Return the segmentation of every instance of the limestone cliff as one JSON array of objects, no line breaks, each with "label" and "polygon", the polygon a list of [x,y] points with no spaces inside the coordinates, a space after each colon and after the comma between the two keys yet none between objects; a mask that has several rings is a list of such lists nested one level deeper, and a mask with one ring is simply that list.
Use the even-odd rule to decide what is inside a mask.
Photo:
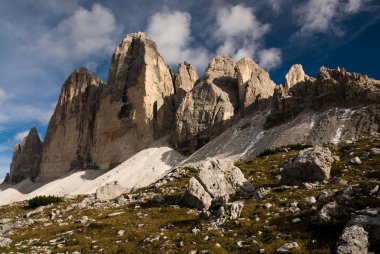
[{"label": "limestone cliff", "polygon": [[75,70],[68,78],[62,87],[60,96],[53,115],[50,120],[43,146],[43,151],[38,180],[42,181],[58,177],[70,170],[80,168],[88,168],[95,167],[95,163],[91,155],[91,150],[93,142],[93,133],[97,110],[99,106],[99,97],[102,91],[104,85],[101,80],[84,68],[80,68],[79,70]]},{"label": "limestone cliff", "polygon": [[29,177],[33,180],[35,179],[39,172],[39,164],[41,159],[42,147],[42,143],[37,132],[36,128],[32,128],[27,136],[22,140],[21,144],[16,144],[13,149],[13,154],[12,165],[11,163],[9,178],[7,179],[8,183],[17,183]]},{"label": "limestone cliff", "polygon": [[239,97],[239,101],[240,111],[243,113],[248,113],[255,109],[262,109],[266,107],[270,104],[269,98],[273,97],[273,93],[276,85],[270,78],[269,73],[256,64],[255,62],[248,58],[244,58],[237,62],[236,66],[236,70],[238,81]]},{"label": "limestone cliff", "polygon": [[98,166],[102,168],[110,168],[119,164],[150,144],[158,138],[168,134],[172,128],[174,113],[172,98],[174,94],[174,83],[170,69],[158,52],[155,43],[149,39],[142,33],[136,33],[127,36],[117,47],[112,57],[107,86],[102,93],[94,131],[94,140],[93,149],[91,154]]},{"label": "limestone cliff", "polygon": [[112,57],[107,86],[101,80],[83,68],[73,72],[63,86],[59,100],[54,113],[50,121],[44,145],[39,180],[43,181],[58,177],[73,169],[94,168],[110,169],[124,161],[159,138],[168,133],[172,126],[174,114],[172,98],[174,94],[174,86],[171,71],[157,51],[155,43],[147,38],[143,33],[135,33],[127,36],[117,47]]},{"label": "limestone cliff", "polygon": [[175,102],[175,109],[177,109],[182,101],[186,94],[192,90],[195,84],[195,83],[199,78],[199,77],[194,67],[190,64],[186,62],[185,62],[178,65],[178,70],[177,75],[176,75],[174,84],[175,86],[175,98],[174,96]]},{"label": "limestone cliff", "polygon": [[301,65],[293,65],[285,77],[284,84],[276,87],[274,95],[274,109],[267,119],[266,127],[269,128],[295,118],[295,116],[305,109],[312,109],[316,110],[328,107],[339,106],[348,107],[358,105],[364,105],[380,102],[380,81],[369,78],[365,75],[347,72],[344,68],[330,69],[321,66],[317,79],[311,78],[305,74]]}]

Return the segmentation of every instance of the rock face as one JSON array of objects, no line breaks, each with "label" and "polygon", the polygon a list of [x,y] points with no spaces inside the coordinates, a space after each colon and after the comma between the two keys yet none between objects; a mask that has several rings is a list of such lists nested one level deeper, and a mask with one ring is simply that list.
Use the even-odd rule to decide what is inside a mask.
[{"label": "rock face", "polygon": [[33,180],[35,179],[39,172],[39,166],[41,159],[42,148],[42,144],[38,134],[36,128],[32,128],[27,136],[23,139],[22,143],[14,146],[13,151],[13,157],[8,180],[9,183],[17,183],[29,177]]},{"label": "rock face", "polygon": [[305,182],[309,182],[322,181],[330,178],[330,174],[331,166],[334,160],[331,153],[329,149],[316,146],[316,147],[303,150],[295,157],[290,160],[284,167],[281,178],[282,184],[289,185],[293,185],[300,184]]},{"label": "rock face", "polygon": [[178,69],[177,76],[176,74],[174,85],[175,83],[175,108],[177,109],[182,101],[186,94],[192,90],[195,84],[195,83],[199,78],[199,77],[194,67],[190,64],[186,62],[185,62],[178,65]]},{"label": "rock face", "polygon": [[96,164],[101,168],[110,168],[121,163],[159,138],[167,134],[172,128],[174,113],[172,99],[174,92],[173,78],[170,70],[158,52],[155,43],[149,39],[142,33],[128,35],[118,46],[113,56],[109,72],[108,85],[102,93],[101,99],[94,130],[94,146],[91,157],[96,158]]},{"label": "rock face", "polygon": [[174,86],[171,71],[157,51],[155,43],[150,40],[142,33],[128,35],[118,46],[113,55],[108,78],[108,85],[104,85],[101,80],[83,68],[73,72],[63,86],[59,100],[54,113],[50,121],[43,149],[43,153],[38,180],[45,181],[58,177],[73,169],[94,168],[109,169],[119,164],[169,132],[173,124],[174,112],[172,100],[174,93]]},{"label": "rock face", "polygon": [[104,85],[101,80],[84,68],[80,68],[72,73],[63,85],[60,96],[53,115],[50,120],[43,146],[42,158],[40,166],[40,173],[38,177],[38,181],[44,181],[58,177],[62,175],[70,170],[78,168],[87,168],[96,167],[91,153],[91,149],[93,144],[93,132],[95,127],[96,113],[99,106],[99,97]]},{"label": "rock face", "polygon": [[176,121],[176,128],[173,139],[175,146],[179,149],[185,152],[192,152],[201,147],[211,139],[219,134],[229,126],[232,119],[238,106],[238,93],[235,75],[235,62],[231,59],[225,56],[221,56],[213,59],[210,63],[205,74],[197,84],[185,97],[177,110]]},{"label": "rock face", "polygon": [[272,96],[275,85],[269,78],[269,74],[248,58],[245,58],[236,63],[227,56],[217,56],[210,62],[205,74],[195,85],[193,89],[187,93],[178,108],[176,116],[176,127],[173,140],[174,146],[185,152],[193,152],[218,135],[230,126],[235,118],[244,112],[250,112],[255,109],[263,109],[268,103],[268,98]]},{"label": "rock face", "polygon": [[107,184],[96,189],[96,199],[99,200],[109,200],[114,199],[123,194],[124,192],[123,188],[116,182],[112,182],[114,183],[107,183]]},{"label": "rock face", "polygon": [[250,112],[254,109],[258,109],[265,108],[269,103],[269,98],[273,96],[273,93],[276,86],[274,82],[270,78],[269,73],[267,72],[250,59],[248,58],[243,58],[237,62],[236,66],[236,70],[238,82],[239,96],[239,106],[241,111],[246,113]]},{"label": "rock face", "polygon": [[380,81],[372,79],[365,75],[347,72],[344,68],[330,69],[321,66],[317,79],[311,78],[305,74],[301,65],[293,65],[287,74],[283,85],[276,87],[274,95],[274,109],[267,118],[266,127],[269,128],[286,122],[295,118],[295,116],[305,109],[320,109],[321,107],[342,106],[346,107],[351,106],[375,103],[380,103]]},{"label": "rock face", "polygon": [[238,193],[244,196],[249,196],[253,193],[254,189],[251,183],[247,181],[241,171],[231,163],[211,160],[212,161],[204,161],[201,165],[197,167],[198,173],[193,177],[190,180],[186,190],[183,195],[184,202],[188,205],[192,207],[209,209],[212,206],[219,206],[227,203],[230,195]]}]

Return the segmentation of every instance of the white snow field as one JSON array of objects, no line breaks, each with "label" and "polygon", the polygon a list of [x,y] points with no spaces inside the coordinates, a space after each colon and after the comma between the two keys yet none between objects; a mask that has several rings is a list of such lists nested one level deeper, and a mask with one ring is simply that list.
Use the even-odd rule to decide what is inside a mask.
[{"label": "white snow field", "polygon": [[98,187],[110,182],[117,181],[127,192],[134,188],[138,188],[147,186],[152,183],[156,182],[163,174],[186,158],[168,146],[165,137],[156,142],[150,147],[139,152],[115,168],[107,172],[100,170],[79,170],[71,172],[57,179],[47,183],[35,183],[27,179],[15,185],[10,185],[4,184],[0,185],[0,205],[5,205],[11,203],[29,199],[39,195],[55,195],[59,196],[72,195],[90,194],[94,193]]}]

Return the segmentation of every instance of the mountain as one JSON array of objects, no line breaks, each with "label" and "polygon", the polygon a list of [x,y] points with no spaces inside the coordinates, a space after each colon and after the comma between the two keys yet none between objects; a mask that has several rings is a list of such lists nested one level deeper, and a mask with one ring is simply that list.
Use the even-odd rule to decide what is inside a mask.
[{"label": "mountain", "polygon": [[191,64],[186,62],[179,64],[176,72],[171,70],[160,55],[154,42],[141,33],[133,33],[125,37],[118,45],[112,57],[107,84],[84,68],[75,69],[64,83],[44,141],[40,140],[36,129],[32,128],[21,144],[16,145],[9,175],[0,188],[0,251],[43,253],[57,252],[74,253],[99,251],[109,253],[273,253],[367,253],[380,251],[380,193],[379,189],[380,147],[380,82],[365,75],[349,72],[342,68],[332,69],[321,67],[317,77],[309,77],[298,63],[293,65],[285,76],[283,84],[275,84],[268,73],[251,59],[245,57],[237,62],[227,56],[217,56],[212,59],[203,75],[199,75]]},{"label": "mountain", "polygon": [[[334,70],[322,67],[317,77],[313,78],[305,74],[301,65],[293,65],[285,76],[283,84],[277,85],[271,80],[269,74],[248,57],[236,62],[227,56],[217,56],[211,60],[203,76],[199,77],[193,66],[189,63],[180,64],[176,75],[168,66],[158,52],[155,43],[146,37],[144,33],[135,33],[126,36],[116,48],[111,61],[107,84],[84,68],[76,69],[63,84],[60,96],[53,115],[50,120],[46,136],[39,154],[33,162],[33,169],[23,170],[21,164],[31,165],[29,151],[15,154],[13,170],[11,172],[11,182],[18,182],[28,177],[34,181],[43,182],[58,178],[71,171],[81,169],[91,169],[110,170],[163,137],[168,135],[173,148],[186,155],[191,155],[188,162],[211,157],[230,157],[236,160],[252,157],[269,147],[297,143],[322,144],[328,142],[337,143],[341,140],[355,140],[366,134],[378,131],[379,125],[379,112],[380,82],[361,74],[350,73],[342,68]],[[23,172],[21,177],[14,177],[17,171]]]}]

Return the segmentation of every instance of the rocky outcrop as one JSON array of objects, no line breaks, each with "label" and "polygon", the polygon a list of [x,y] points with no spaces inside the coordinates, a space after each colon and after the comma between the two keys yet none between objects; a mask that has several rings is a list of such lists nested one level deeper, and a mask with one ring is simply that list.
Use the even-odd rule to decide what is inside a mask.
[{"label": "rocky outcrop", "polygon": [[306,109],[320,110],[318,109],[334,106],[340,106],[344,107],[375,103],[380,103],[380,81],[369,78],[365,75],[347,72],[344,68],[331,69],[321,66],[317,79],[311,78],[305,74],[301,65],[293,65],[287,74],[283,85],[276,87],[274,94],[274,109],[268,117],[266,123],[266,128],[270,128],[288,121],[294,119],[297,114]]},{"label": "rocky outcrop", "polygon": [[230,195],[235,194],[239,194],[243,196],[249,196],[253,194],[254,188],[250,182],[246,180],[239,168],[235,167],[232,163],[219,161],[205,161],[196,167],[197,173],[194,177],[190,178],[189,183],[183,195],[184,202],[189,206],[207,210],[211,207],[219,207],[228,202]]},{"label": "rocky outcrop", "polygon": [[191,91],[185,97],[177,110],[176,121],[176,127],[173,139],[176,148],[185,152],[193,152],[205,144],[211,139],[218,135],[228,127],[229,127],[234,116],[238,108],[238,95],[237,82],[234,69],[236,64],[233,60],[225,56],[218,56],[211,61],[207,69],[205,74]]},{"label": "rocky outcrop", "polygon": [[284,167],[282,172],[281,179],[282,184],[289,185],[294,185],[309,182],[322,181],[330,178],[331,166],[334,160],[332,155],[329,149],[316,146],[317,147],[310,148],[300,151],[298,155],[290,160]]},{"label": "rocky outcrop", "polygon": [[203,77],[197,81],[193,89],[186,94],[178,108],[176,115],[175,130],[173,141],[175,147],[185,153],[191,153],[198,149],[232,125],[234,120],[244,114],[250,113],[254,110],[264,109],[270,105],[270,98],[272,97],[275,85],[270,79],[269,74],[250,59],[245,57],[236,63],[230,58],[226,56],[216,56],[210,63]]},{"label": "rocky outcrop", "polygon": [[250,112],[254,109],[261,109],[267,107],[269,103],[269,98],[273,96],[273,93],[276,86],[274,82],[270,78],[269,73],[256,64],[255,62],[248,58],[243,58],[237,62],[236,66],[236,70],[238,82],[239,96],[239,103],[240,111],[245,113]]},{"label": "rocky outcrop", "polygon": [[178,65],[178,70],[177,75],[176,75],[174,84],[175,86],[175,109],[177,109],[182,101],[186,94],[192,90],[195,84],[195,83],[199,78],[199,77],[194,67],[190,64],[186,62],[185,62]]},{"label": "rocky outcrop", "polygon": [[91,154],[98,166],[105,169],[114,167],[146,147],[157,139],[169,133],[172,127],[174,116],[172,98],[174,94],[174,86],[171,71],[158,52],[155,43],[146,37],[144,33],[130,34],[118,45],[113,55],[108,80],[108,85],[102,93],[94,131],[94,146]]},{"label": "rocky outcrop", "polygon": [[96,189],[96,191],[95,198],[98,200],[109,200],[117,198],[125,192],[121,186],[116,182],[111,182],[113,183],[107,183],[107,184]]},{"label": "rocky outcrop", "polygon": [[59,99],[54,112],[50,120],[43,146],[42,157],[40,167],[39,181],[44,181],[58,177],[72,169],[97,167],[91,154],[93,143],[96,115],[99,105],[99,98],[104,85],[101,80],[93,74],[89,73],[86,68],[80,68],[71,74],[63,85]]},{"label": "rocky outcrop", "polygon": [[7,178],[8,183],[17,183],[29,177],[33,180],[35,179],[39,172],[39,166],[41,159],[42,147],[42,143],[37,132],[36,128],[32,128],[27,136],[23,139],[21,144],[15,145],[13,149],[13,156],[12,163],[10,167],[10,173],[8,179]]}]

